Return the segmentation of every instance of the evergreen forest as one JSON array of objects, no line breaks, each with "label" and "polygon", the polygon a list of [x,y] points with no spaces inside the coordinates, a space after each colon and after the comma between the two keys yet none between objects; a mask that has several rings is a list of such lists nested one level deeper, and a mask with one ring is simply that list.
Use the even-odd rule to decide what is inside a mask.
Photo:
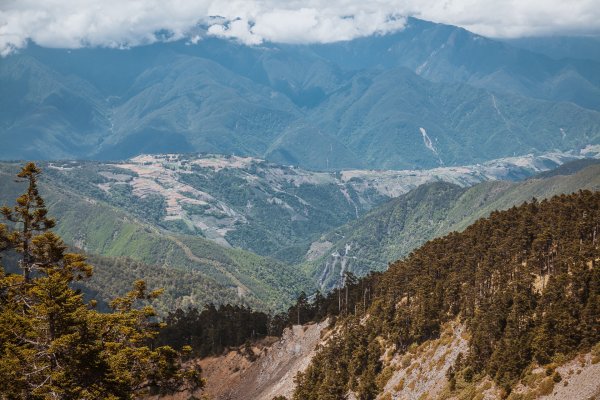
[{"label": "evergreen forest", "polygon": [[[556,196],[549,200],[533,201],[479,220],[461,233],[454,233],[428,242],[405,258],[392,264],[386,272],[366,278],[373,295],[366,310],[358,307],[341,320],[337,334],[322,347],[307,370],[298,376],[294,399],[341,399],[350,391],[357,393],[360,399],[374,399],[381,389],[382,355],[387,347],[403,354],[411,346],[439,336],[442,323],[457,319],[466,325],[471,335],[468,354],[460,358],[449,374],[450,382],[459,377],[470,381],[476,376],[489,375],[507,394],[531,363],[548,364],[558,356],[588,350],[600,340],[600,192],[581,191],[575,194]],[[359,300],[361,292],[356,292],[353,299]]]}]

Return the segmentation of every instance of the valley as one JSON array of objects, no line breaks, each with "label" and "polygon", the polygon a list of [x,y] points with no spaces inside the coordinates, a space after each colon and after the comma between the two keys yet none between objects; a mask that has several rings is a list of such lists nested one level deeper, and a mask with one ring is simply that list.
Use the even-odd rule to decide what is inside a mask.
[{"label": "valley", "polygon": [[[59,221],[56,230],[70,246],[89,255],[100,266],[96,277],[85,284],[90,293],[106,302],[127,290],[126,282],[141,278],[167,289],[158,309],[164,314],[175,307],[202,306],[210,302],[247,304],[260,310],[283,311],[302,291],[311,294],[318,290],[325,292],[343,284],[345,272],[351,272],[360,277],[372,271],[384,271],[388,263],[403,257],[426,241],[466,226],[496,209],[505,209],[535,197],[542,198],[583,189],[597,190],[600,186],[598,168],[595,160],[570,153],[551,153],[546,155],[509,158],[471,166],[402,171],[345,170],[337,172],[321,172],[274,164],[259,159],[235,156],[178,154],[143,156],[121,162],[97,162],[71,161],[42,163],[42,192],[47,198],[50,211]],[[18,190],[18,184],[12,180],[17,164],[0,164],[0,180],[4,189],[0,202],[8,203]],[[557,175],[536,179],[536,175],[557,167]]]},{"label": "valley", "polygon": [[31,3],[8,0],[0,5],[0,400],[404,400],[600,400],[600,118],[600,13],[587,2],[531,4],[448,2],[270,2],[138,2]]},{"label": "valley", "polygon": [[[41,184],[41,190],[47,200],[51,212],[60,222],[56,230],[70,246],[92,255],[103,256],[98,259],[99,263],[111,270],[99,274],[110,281],[90,282],[93,289],[101,290],[100,299],[108,300],[129,290],[131,278],[147,278],[164,287],[172,296],[166,296],[163,312],[177,306],[201,305],[211,302],[239,302],[239,293],[245,293],[244,302],[257,308],[266,309],[277,309],[281,307],[281,298],[293,299],[302,290],[311,291],[312,286],[298,269],[270,258],[265,258],[242,250],[223,247],[200,236],[169,233],[139,217],[144,208],[139,207],[137,212],[130,212],[132,203],[128,207],[118,208],[100,199],[91,197],[85,191],[77,192],[51,180]],[[1,203],[8,203],[19,191],[21,187],[13,178],[17,166],[4,164],[0,173],[3,189]]]},{"label": "valley", "polygon": [[240,247],[258,254],[292,262],[301,260],[313,238],[359,217],[389,199],[397,197],[424,183],[442,181],[465,187],[489,180],[518,180],[593,153],[578,154],[557,152],[536,156],[532,155],[495,160],[483,164],[454,167],[441,167],[429,170],[345,170],[334,172],[321,172],[270,163],[260,159],[246,157],[213,155],[148,155],[117,163],[81,162],[49,162],[46,174],[58,184],[92,198],[105,201],[116,207],[126,208],[147,222],[174,233],[195,234],[225,246]]},{"label": "valley", "polygon": [[486,217],[495,211],[508,209],[535,198],[542,200],[559,194],[570,193],[585,189],[595,191],[600,190],[600,166],[596,160],[583,160],[592,162],[566,164],[561,173],[561,166],[547,175],[543,173],[519,182],[499,181],[487,181],[467,187],[445,182],[428,183],[400,196],[369,212],[362,217],[328,233],[312,244],[311,248],[319,249],[306,258],[302,269],[318,280],[318,284],[324,291],[341,284],[345,273],[351,272],[361,277],[371,271],[384,271],[390,263],[404,257],[427,241],[456,231],[460,232],[480,218]]},{"label": "valley", "polygon": [[[330,312],[338,321],[334,324],[327,320],[287,328],[279,338],[266,338],[200,361],[212,383],[203,391],[218,399],[240,399],[249,392],[255,399],[290,398],[295,400],[317,398],[349,398],[398,399],[428,396],[441,399],[466,398],[495,399],[552,398],[557,399],[592,398],[600,392],[596,377],[600,360],[600,348],[597,342],[597,260],[598,194],[585,190],[576,194],[556,196],[548,200],[529,202],[478,220],[463,231],[430,241],[404,258],[391,264],[387,271],[349,282],[326,299],[317,300],[309,306],[313,313],[337,304],[339,290],[342,308]],[[297,372],[299,363],[304,365],[294,380],[295,390],[290,390],[290,371]],[[565,279],[581,289],[565,293],[562,289]],[[504,328],[495,324],[498,315],[507,324]],[[579,254],[575,262],[568,253]]]}]

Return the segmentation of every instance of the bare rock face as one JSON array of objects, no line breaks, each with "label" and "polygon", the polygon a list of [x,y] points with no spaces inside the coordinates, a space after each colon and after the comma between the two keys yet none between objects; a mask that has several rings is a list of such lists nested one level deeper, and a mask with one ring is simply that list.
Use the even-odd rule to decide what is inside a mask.
[{"label": "bare rock face", "polygon": [[255,346],[251,350],[247,349],[236,351],[231,351],[223,356],[206,358],[200,362],[207,385],[202,393],[215,400],[270,400],[274,397],[281,395],[291,398],[294,388],[294,378],[299,371],[303,371],[309,364],[315,353],[315,348],[323,339],[322,337],[329,323],[327,320],[320,323],[302,326],[296,325],[287,329],[278,341],[268,340]]},{"label": "bare rock face", "polygon": [[404,354],[396,354],[388,365],[393,371],[379,398],[384,399],[419,399],[426,395],[430,398],[435,398],[439,396],[447,384],[446,372],[455,362],[460,353],[466,354],[468,350],[468,345],[465,335],[465,326],[457,322],[454,322],[446,325],[440,339],[428,341]]},{"label": "bare rock face", "polygon": [[514,397],[543,399],[548,400],[581,400],[598,399],[600,395],[600,356],[600,344],[597,344],[592,352],[578,355],[572,359],[559,365],[550,365],[533,369],[514,389]]},{"label": "bare rock face", "polygon": [[[427,341],[403,354],[395,354],[391,357],[384,356],[384,363],[391,373],[377,400],[451,399],[474,398],[485,400],[492,400],[502,398],[502,391],[489,376],[484,376],[467,387],[450,392],[447,372],[456,362],[460,354],[467,355],[469,350],[468,341],[469,333],[464,325],[457,321],[453,321],[444,325],[440,338]],[[598,344],[588,353],[582,353],[567,361],[542,366],[534,364],[520,382],[514,386],[508,400],[527,399],[578,400],[596,399],[600,394],[600,344]],[[349,399],[355,399],[350,392]]]}]

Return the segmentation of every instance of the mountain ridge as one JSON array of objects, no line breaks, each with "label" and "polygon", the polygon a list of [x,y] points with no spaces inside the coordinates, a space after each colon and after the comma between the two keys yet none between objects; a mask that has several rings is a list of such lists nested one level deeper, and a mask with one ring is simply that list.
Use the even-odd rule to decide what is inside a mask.
[{"label": "mountain ridge", "polygon": [[[581,368],[593,364],[588,374],[597,369],[599,347],[598,314],[599,278],[597,233],[600,192],[584,190],[574,194],[556,196],[540,201],[534,200],[478,220],[463,231],[429,241],[408,256],[391,264],[387,271],[348,282],[338,293],[346,292],[340,320],[328,341],[319,349],[308,368],[297,376],[293,400],[350,397],[367,399],[384,398],[401,398],[422,390],[423,376],[448,367],[436,398],[486,398],[486,391],[495,386],[492,396],[512,399],[533,398],[553,393],[555,385],[563,379],[556,367],[576,356]],[[467,342],[461,357],[448,346],[458,338]],[[393,386],[387,384],[394,375],[397,380]],[[436,359],[434,370],[427,360]],[[597,393],[598,385],[594,382],[593,391]],[[450,366],[443,359],[450,356]]]},{"label": "mountain ridge", "polygon": [[275,164],[260,159],[236,156],[180,154],[139,156],[130,160],[118,162],[55,162],[44,164],[48,178],[56,185],[108,203],[135,215],[150,224],[177,234],[199,235],[223,245],[241,247],[264,256],[272,256],[291,263],[297,262],[306,251],[310,242],[323,233],[358,217],[392,197],[396,197],[424,183],[434,181],[449,181],[465,187],[482,181],[502,179],[519,180],[583,156],[570,153],[552,153],[543,155],[501,159],[478,165],[455,167],[443,167],[430,170],[387,171],[349,170],[333,172],[313,171]]},{"label": "mountain ridge", "polygon": [[[312,285],[302,272],[285,263],[238,249],[226,248],[202,237],[166,232],[142,220],[137,216],[104,201],[81,194],[59,185],[53,185],[53,180],[41,179],[40,190],[46,201],[51,215],[55,216],[59,222],[55,230],[71,248],[90,254],[92,260],[99,261],[99,266],[103,271],[85,287],[100,293],[101,300],[107,301],[128,291],[131,283],[127,280],[115,281],[115,276],[143,278],[146,268],[150,280],[157,284],[165,285],[167,295],[163,303],[158,305],[162,314],[176,306],[202,305],[210,303],[244,303],[263,310],[278,310],[298,295],[302,290],[312,291]],[[22,188],[13,178],[17,166],[0,165],[0,176],[4,190],[0,195],[0,203],[10,204]],[[186,277],[188,282],[174,285]]]},{"label": "mountain ridge", "polygon": [[[315,169],[368,168],[429,168],[439,165],[461,165],[532,152],[577,150],[600,143],[600,67],[592,61],[556,60],[479,36],[459,28],[410,19],[406,29],[397,33],[323,45],[286,45],[267,43],[253,48],[220,38],[204,38],[195,44],[180,42],[155,44],[126,50],[96,49],[62,50],[31,47],[0,61],[0,82],[10,96],[4,96],[4,113],[0,113],[0,137],[12,143],[0,151],[0,159],[55,159],[59,158],[124,159],[144,153],[187,152],[215,152],[266,158],[275,162]],[[14,76],[15,63],[40,72],[35,76]],[[353,65],[353,57],[368,60],[365,65]]]},{"label": "mountain ridge", "polygon": [[323,236],[310,247],[320,250],[315,254],[306,253],[303,269],[318,280],[319,285],[326,290],[340,285],[345,273],[351,272],[362,277],[372,271],[384,271],[389,263],[406,256],[425,242],[455,231],[460,232],[475,221],[499,210],[505,210],[535,198],[542,199],[563,193],[571,193],[581,189],[600,190],[600,166],[595,159],[592,165],[580,164],[581,170],[569,170],[567,163],[563,169],[565,175],[547,176],[542,173],[539,178],[533,177],[522,182],[490,181],[463,188],[450,183],[438,182],[425,184],[384,204],[361,217]]}]

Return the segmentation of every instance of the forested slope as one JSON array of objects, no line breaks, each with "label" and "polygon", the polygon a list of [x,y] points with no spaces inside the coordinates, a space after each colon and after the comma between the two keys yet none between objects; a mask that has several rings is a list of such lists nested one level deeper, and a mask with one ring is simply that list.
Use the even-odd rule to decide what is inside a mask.
[{"label": "forested slope", "polygon": [[[458,319],[468,329],[468,353],[463,355],[449,373],[450,394],[453,381],[470,382],[490,376],[507,395],[532,363],[547,365],[559,356],[587,350],[600,340],[600,192],[583,191],[576,194],[556,196],[549,200],[535,201],[500,212],[493,212],[489,218],[481,219],[460,233],[454,233],[428,242],[406,258],[393,263],[385,273],[362,279],[350,292],[347,316],[338,327],[338,332],[325,344],[306,371],[299,376],[294,399],[338,399],[353,391],[361,399],[374,399],[392,373],[383,367],[389,357],[381,358],[385,351],[402,354],[413,344],[438,337],[442,323]],[[366,296],[363,288],[369,288],[372,295]]]},{"label": "forested slope", "polygon": [[[244,303],[263,310],[281,309],[303,290],[312,291],[312,286],[301,271],[281,262],[236,249],[226,248],[199,236],[177,235],[162,231],[131,214],[103,202],[42,181],[40,190],[48,205],[50,214],[58,220],[56,231],[67,244],[88,254],[103,256],[93,258],[97,263],[95,276],[85,284],[90,290],[98,292],[101,299],[108,299],[125,293],[133,280],[147,277],[152,285],[165,287],[166,292],[161,301],[160,312],[180,306],[193,305],[201,306],[207,303]],[[0,204],[10,204],[23,189],[22,185],[14,180],[14,168],[4,166],[0,171],[0,179],[3,189],[0,195]]]},{"label": "forested slope", "polygon": [[558,150],[579,150],[600,143],[600,82],[598,62],[586,60],[556,60],[473,34],[457,27],[409,19],[405,29],[390,35],[377,35],[321,45],[291,45],[264,43],[260,46],[246,46],[235,41],[206,37],[194,44],[184,40],[131,48],[126,51],[108,48],[50,49],[30,44],[28,48],[4,58],[0,64],[0,85],[4,90],[0,105],[0,159],[125,159],[139,154],[203,152],[257,156],[280,163],[322,170],[356,168],[416,169],[484,162],[495,158]]},{"label": "forested slope", "polygon": [[364,275],[371,271],[383,271],[390,262],[405,256],[426,241],[453,231],[461,231],[478,219],[489,215],[495,210],[503,210],[530,200],[535,197],[541,199],[564,193],[571,193],[581,189],[600,190],[600,164],[595,160],[582,160],[566,164],[559,168],[521,182],[495,181],[484,182],[468,188],[463,188],[447,183],[439,182],[423,185],[382,205],[364,216],[341,227],[322,237],[319,242],[329,248],[326,254],[305,264],[305,269],[325,288],[338,284],[346,269],[358,275]]}]

